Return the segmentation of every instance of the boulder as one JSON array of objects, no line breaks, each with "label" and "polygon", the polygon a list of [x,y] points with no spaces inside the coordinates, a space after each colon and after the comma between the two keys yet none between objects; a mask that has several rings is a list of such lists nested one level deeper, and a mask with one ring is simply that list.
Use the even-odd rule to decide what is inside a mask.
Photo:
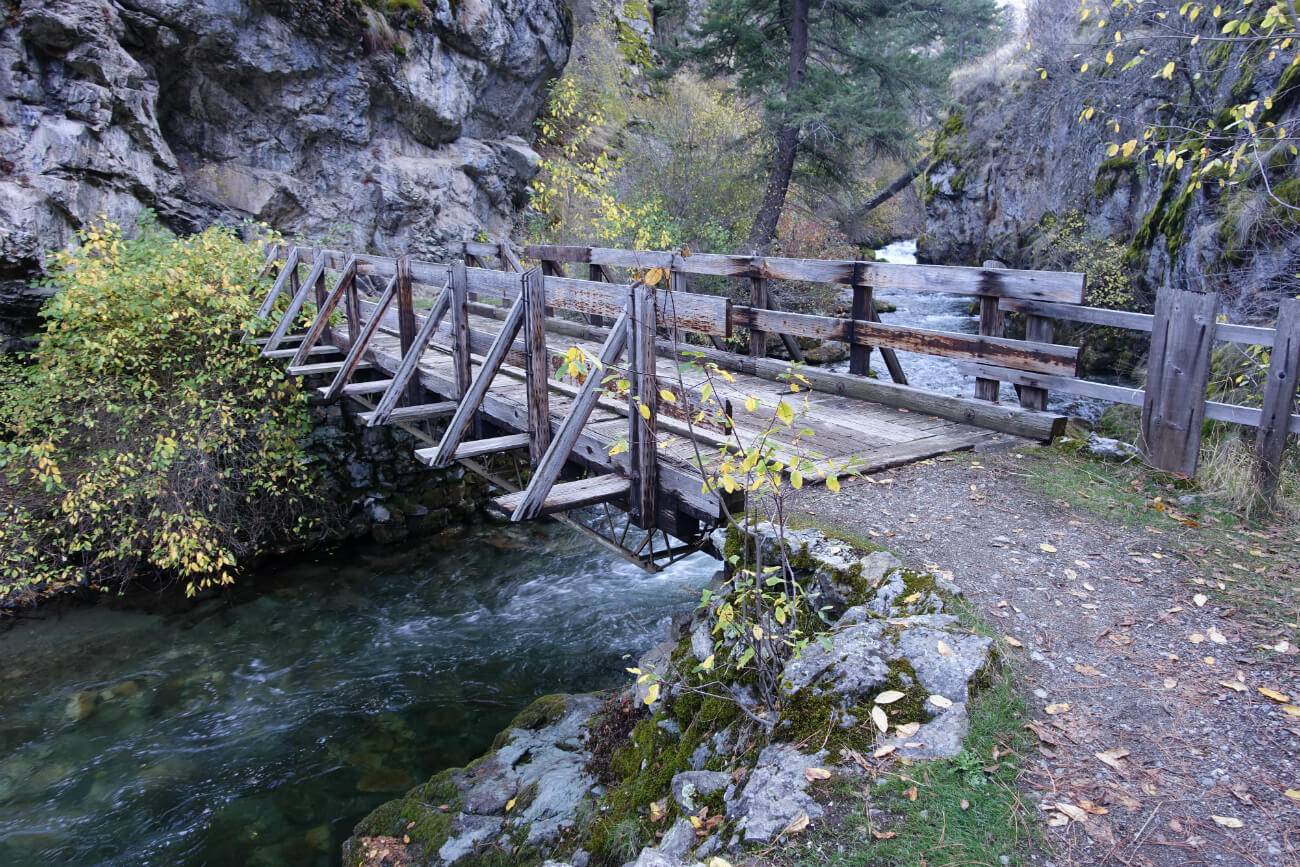
[{"label": "boulder", "polygon": [[674,800],[683,812],[694,813],[701,807],[704,799],[721,792],[731,783],[731,777],[727,773],[699,770],[680,772],[672,777],[670,787]]},{"label": "boulder", "polygon": [[809,782],[805,776],[805,769],[819,765],[824,754],[820,752],[806,756],[791,744],[775,743],[763,749],[742,790],[727,802],[727,815],[736,821],[736,826],[746,843],[769,842],[802,813],[813,819],[819,818],[824,811],[808,791]]}]

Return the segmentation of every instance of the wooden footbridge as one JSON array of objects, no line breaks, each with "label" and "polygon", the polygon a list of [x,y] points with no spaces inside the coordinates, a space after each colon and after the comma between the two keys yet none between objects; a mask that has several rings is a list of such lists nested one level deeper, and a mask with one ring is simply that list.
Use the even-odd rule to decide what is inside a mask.
[{"label": "wooden footbridge", "polygon": [[[1053,343],[1053,318],[1085,318],[1083,274],[1017,270],[546,246],[525,247],[522,258],[539,264],[528,269],[508,244],[466,243],[456,262],[430,262],[279,244],[269,251],[265,272],[276,277],[258,312],[274,326],[269,336],[259,337],[265,357],[287,360],[290,375],[314,378],[321,400],[355,402],[366,425],[399,424],[430,445],[416,453],[430,467],[462,463],[508,490],[494,502],[517,522],[602,503],[626,511],[620,543],[631,525],[647,530],[632,553],[643,566],[690,549],[736,505],[735,498],[707,482],[729,444],[753,442],[797,376],[802,408],[796,425],[775,434],[775,445],[827,467],[845,467],[868,473],[1009,437],[1049,441],[1063,430],[1064,417],[1046,412],[1048,388],[1088,393],[1101,385],[1076,379],[1078,349]],[[873,291],[882,288],[963,294],[979,304],[980,332],[974,335],[884,324],[875,313]],[[977,376],[974,397],[953,397],[908,386],[896,349],[955,359]],[[848,318],[775,310],[768,290],[772,281],[832,285],[848,297]],[[848,373],[799,365],[801,337],[844,342],[851,348]],[[726,372],[709,380],[717,405],[729,408],[720,426],[698,411],[705,368]],[[481,459],[506,452],[527,460],[516,484],[485,467]],[[723,295],[691,290],[693,282],[718,284],[729,279],[747,283],[744,306]],[[1006,311],[1025,313],[1025,339],[1004,335]],[[999,381],[1016,384],[1020,405],[997,403]],[[777,335],[793,362],[767,357],[768,335]],[[872,350],[879,350],[890,381],[876,378],[870,367]],[[609,390],[606,371],[617,371],[624,393]],[[768,412],[731,413],[730,409],[755,402]],[[384,289],[376,296],[361,292],[362,281]],[[582,279],[565,274],[575,263],[586,270]]]}]

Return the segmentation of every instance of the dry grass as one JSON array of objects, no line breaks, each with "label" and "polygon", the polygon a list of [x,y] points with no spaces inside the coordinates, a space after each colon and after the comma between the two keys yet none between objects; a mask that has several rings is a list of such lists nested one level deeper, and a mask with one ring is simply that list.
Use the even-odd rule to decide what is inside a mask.
[{"label": "dry grass", "polygon": [[1272,503],[1263,502],[1254,476],[1256,464],[1252,442],[1238,435],[1226,435],[1216,438],[1209,438],[1203,446],[1197,477],[1200,489],[1222,503],[1233,512],[1244,515],[1272,512],[1274,520],[1287,524],[1300,524],[1300,448],[1292,447],[1283,457],[1283,468],[1278,489]]}]

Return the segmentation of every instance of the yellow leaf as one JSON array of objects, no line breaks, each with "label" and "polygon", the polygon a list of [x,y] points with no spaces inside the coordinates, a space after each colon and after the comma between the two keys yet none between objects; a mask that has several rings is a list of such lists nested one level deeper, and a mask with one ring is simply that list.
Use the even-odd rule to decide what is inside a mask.
[{"label": "yellow leaf", "polygon": [[676,402],[676,395],[671,390],[665,389],[660,389],[659,394],[660,398],[666,402],[671,404]]},{"label": "yellow leaf", "polygon": [[831,772],[823,768],[817,767],[809,767],[804,770],[805,779],[810,782],[828,779],[831,777]]},{"label": "yellow leaf", "polygon": [[1135,152],[1138,143],[1136,139],[1130,139],[1122,145],[1120,149],[1122,156],[1126,158],[1131,156]]},{"label": "yellow leaf", "polygon": [[1227,817],[1211,815],[1212,820],[1218,825],[1225,828],[1236,829],[1243,827],[1243,822],[1239,819],[1232,817]]},{"label": "yellow leaf", "polygon": [[651,705],[658,699],[660,690],[660,685],[656,683],[650,685],[647,689],[644,701],[645,705]]},{"label": "yellow leaf", "polygon": [[836,494],[840,489],[840,484],[837,477],[833,474],[827,476],[826,483],[827,488]]},{"label": "yellow leaf", "polygon": [[752,413],[756,411],[758,407],[758,400],[752,395],[745,398],[745,405],[746,411]]},{"label": "yellow leaf", "polygon": [[666,816],[666,801],[662,800],[649,803],[649,815],[652,822],[659,822]]},{"label": "yellow leaf", "polygon": [[652,286],[656,285],[663,280],[665,273],[663,268],[656,267],[650,269],[646,274],[643,281],[646,285]]},{"label": "yellow leaf", "polygon": [[897,701],[905,697],[905,693],[895,690],[886,690],[878,695],[874,700],[876,704],[886,705]]},{"label": "yellow leaf", "polygon": [[897,747],[893,744],[886,744],[877,748],[873,753],[873,757],[878,758],[884,757],[894,752]]},{"label": "yellow leaf", "polygon": [[1268,698],[1281,704],[1287,704],[1290,700],[1290,696],[1273,689],[1266,687],[1259,687],[1258,692]]},{"label": "yellow leaf", "polygon": [[1176,67],[1175,61],[1168,61],[1162,69],[1159,75],[1162,79],[1171,80]]},{"label": "yellow leaf", "polygon": [[1009,645],[1016,648],[1021,648],[1024,646],[1022,642],[1013,636],[1007,635],[1004,638],[1005,642]]},{"label": "yellow leaf", "polygon": [[710,671],[714,668],[715,662],[715,654],[710,654],[701,664],[700,668],[704,671]]},{"label": "yellow leaf", "polygon": [[643,403],[638,405],[638,411],[642,418],[648,421],[651,417],[651,412],[649,408],[646,404]]},{"label": "yellow leaf", "polygon": [[1050,543],[1040,543],[1038,547],[1042,551],[1046,553],[1056,553],[1058,549]]},{"label": "yellow leaf", "polygon": [[511,798],[506,802],[505,807],[505,811],[508,812],[512,811],[516,803],[516,798]]},{"label": "yellow leaf", "polygon": [[794,418],[794,411],[783,399],[778,403],[776,413],[778,419],[787,425],[791,424]]},{"label": "yellow leaf", "polygon": [[781,833],[782,836],[789,834],[796,834],[806,829],[810,823],[810,818],[806,812],[801,811],[797,816],[788,823]]},{"label": "yellow leaf", "polygon": [[718,856],[713,856],[707,863],[707,867],[732,867],[732,863],[723,858]]},{"label": "yellow leaf", "polygon": [[1288,789],[1283,793],[1286,797],[1294,801],[1300,802],[1300,789]]},{"label": "yellow leaf", "polygon": [[1074,821],[1082,823],[1087,820],[1088,814],[1082,809],[1066,802],[1057,802],[1054,808]]},{"label": "yellow leaf", "polygon": [[1282,711],[1289,716],[1294,717],[1300,717],[1300,706],[1292,704],[1284,704],[1280,707]]},{"label": "yellow leaf", "polygon": [[1047,705],[1044,709],[1048,715],[1057,715],[1065,713],[1069,711],[1070,707],[1068,703],[1060,702],[1062,703],[1054,703]]}]

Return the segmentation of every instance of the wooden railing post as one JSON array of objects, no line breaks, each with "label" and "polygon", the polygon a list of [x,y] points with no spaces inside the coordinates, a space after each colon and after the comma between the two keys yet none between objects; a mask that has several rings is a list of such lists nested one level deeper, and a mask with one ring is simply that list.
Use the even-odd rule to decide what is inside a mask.
[{"label": "wooden railing post", "polygon": [[1261,495],[1266,501],[1272,499],[1279,483],[1282,457],[1287,444],[1292,408],[1296,401],[1297,388],[1300,383],[1300,299],[1292,298],[1283,301],[1280,306],[1264,394],[1264,399],[1256,443],[1256,481]]},{"label": "wooden railing post", "polygon": [[[1054,339],[1054,324],[1050,318],[1029,313],[1026,317],[1026,328],[1025,339],[1031,341],[1042,343],[1052,343]],[[1030,386],[1016,386],[1021,406],[1029,410],[1043,411],[1047,410],[1048,394],[1048,389]]]},{"label": "wooden railing post", "polygon": [[550,443],[549,382],[551,369],[550,358],[545,339],[545,313],[546,301],[544,276],[539,268],[533,268],[523,273],[521,290],[524,306],[524,336],[526,351],[526,369],[527,403],[530,438],[530,457],[534,465],[539,464]]},{"label": "wooden railing post", "polygon": [[631,484],[629,495],[629,514],[634,524],[650,530],[655,526],[655,499],[657,456],[656,426],[658,393],[655,344],[657,319],[655,289],[639,281],[631,285],[627,337],[629,378],[631,385],[629,396],[629,477]]},{"label": "wooden railing post", "polygon": [[[329,294],[324,270],[320,270],[313,287],[313,291],[318,317],[326,305]],[[333,333],[327,322],[320,335],[326,343],[333,344]],[[314,248],[315,259],[319,259],[324,255],[320,247]]]},{"label": "wooden railing post", "polygon": [[[410,259],[409,255],[402,255],[397,258],[395,263],[396,295],[400,345],[404,357],[415,342],[417,330],[414,307]],[[406,405],[416,405],[422,401],[421,388],[417,380],[413,378],[405,394]]]},{"label": "wooden railing post", "polygon": [[[873,308],[873,287],[862,284],[860,274],[862,269],[860,263],[855,266],[855,272],[852,290],[851,318],[855,321],[870,321]],[[860,375],[868,375],[870,368],[870,358],[872,347],[858,343],[855,339],[850,345],[849,373]]]},{"label": "wooden railing post", "polygon": [[1156,468],[1189,476],[1194,475],[1198,463],[1202,424],[1205,416],[1206,398],[1219,302],[1219,295],[1198,293],[1190,290],[1166,288],[1157,294],[1140,431],[1139,446],[1149,463]]},{"label": "wooden railing post", "polygon": [[[999,297],[994,295],[979,294],[979,335],[986,337],[1002,337],[1004,333],[1005,317],[999,305]],[[975,394],[977,398],[998,403],[1000,387],[999,380],[977,377],[975,385]],[[983,262],[983,268],[1006,268],[1003,263],[993,260]]]},{"label": "wooden railing post", "polygon": [[[751,276],[749,298],[751,309],[767,309],[765,280],[760,276]],[[766,357],[767,332],[751,327],[749,341],[749,353],[751,357],[760,358]]]},{"label": "wooden railing post", "polygon": [[465,261],[460,260],[452,264],[449,287],[450,293],[451,338],[453,361],[453,380],[456,391],[455,398],[462,399],[468,392],[472,379],[469,324],[468,317],[468,277]]}]

